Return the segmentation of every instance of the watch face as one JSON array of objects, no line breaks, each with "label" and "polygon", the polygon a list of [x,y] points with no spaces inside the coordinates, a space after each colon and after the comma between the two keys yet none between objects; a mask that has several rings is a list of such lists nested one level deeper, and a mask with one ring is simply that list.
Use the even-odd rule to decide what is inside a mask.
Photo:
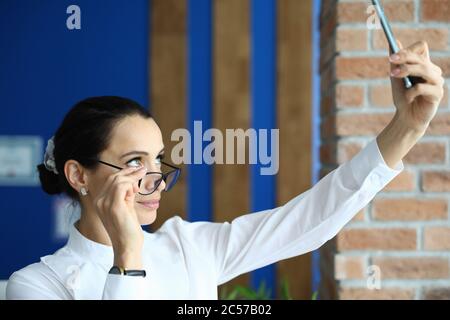
[{"label": "watch face", "polygon": [[116,274],[120,275],[122,274],[120,268],[115,266],[111,268],[109,272],[111,274]]}]

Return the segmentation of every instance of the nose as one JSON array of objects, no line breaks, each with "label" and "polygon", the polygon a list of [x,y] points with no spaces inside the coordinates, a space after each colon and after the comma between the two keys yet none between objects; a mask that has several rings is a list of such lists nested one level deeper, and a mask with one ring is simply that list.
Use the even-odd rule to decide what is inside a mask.
[{"label": "nose", "polygon": [[164,180],[164,178],[159,185],[157,189],[160,193],[162,191],[165,189],[166,185],[166,184]]},{"label": "nose", "polygon": [[[163,191],[165,189],[166,185],[165,180],[160,178],[162,177],[155,174],[151,174],[153,175],[146,176],[142,181],[141,179],[141,183],[140,187],[144,189],[142,192],[148,193],[149,192]],[[158,184],[158,180],[160,180],[159,184],[156,189],[154,189],[156,184]]]}]

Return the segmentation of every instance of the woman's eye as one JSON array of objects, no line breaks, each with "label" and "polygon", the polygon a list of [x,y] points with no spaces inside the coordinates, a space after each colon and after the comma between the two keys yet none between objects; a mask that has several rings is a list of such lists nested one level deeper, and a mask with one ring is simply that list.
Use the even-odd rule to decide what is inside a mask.
[{"label": "woman's eye", "polygon": [[137,167],[141,164],[140,162],[140,158],[135,158],[131,159],[131,160],[127,162],[127,166],[128,165],[132,164],[131,167]]}]

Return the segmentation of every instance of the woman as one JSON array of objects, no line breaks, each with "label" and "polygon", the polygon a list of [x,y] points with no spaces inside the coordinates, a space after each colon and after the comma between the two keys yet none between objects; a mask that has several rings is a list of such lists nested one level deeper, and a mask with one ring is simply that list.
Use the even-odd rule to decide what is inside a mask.
[{"label": "woman", "polygon": [[[100,97],[87,99],[77,104],[66,116],[47,148],[43,164],[38,166],[42,187],[49,194],[65,193],[81,205],[81,218],[72,226],[68,243],[58,251],[14,273],[7,284],[7,299],[217,299],[217,286],[239,275],[275,262],[315,250],[331,238],[386,185],[404,169],[402,159],[424,133],[435,114],[443,94],[443,81],[441,70],[431,62],[426,43],[419,42],[390,57],[392,88],[396,109],[395,116],[384,130],[351,160],[343,164],[323,178],[312,188],[280,207],[238,217],[230,223],[188,222],[177,216],[171,218],[155,233],[144,232],[140,226],[155,222],[159,202],[163,190],[169,190],[176,181],[180,170],[163,162],[164,146],[160,130],[150,114],[132,100],[116,97]],[[401,78],[408,75],[419,77],[424,81],[405,91]]]}]

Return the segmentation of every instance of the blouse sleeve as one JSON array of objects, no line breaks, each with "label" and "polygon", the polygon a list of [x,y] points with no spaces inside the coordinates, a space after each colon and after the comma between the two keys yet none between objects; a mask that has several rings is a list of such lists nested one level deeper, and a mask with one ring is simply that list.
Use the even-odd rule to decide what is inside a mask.
[{"label": "blouse sleeve", "polygon": [[70,299],[70,296],[67,291],[52,274],[48,274],[43,266],[38,263],[36,263],[12,274],[8,281],[6,289],[6,300],[57,300]]},{"label": "blouse sleeve", "polygon": [[118,275],[112,274],[108,274],[105,285],[103,293],[103,300],[143,300],[148,299],[145,293],[146,285],[145,278],[141,277],[129,276]]},{"label": "blouse sleeve", "polygon": [[297,196],[282,206],[238,217],[231,222],[218,223],[214,222],[190,222],[182,221],[182,235],[207,258],[215,269],[218,285],[226,282],[239,275],[291,257],[297,256],[316,249],[333,237],[393,179],[404,169],[402,160],[392,169],[385,162],[374,138],[356,155],[350,160],[342,164],[319,181],[310,189]]},{"label": "blouse sleeve", "polygon": [[[6,300],[61,300],[80,299],[78,295],[74,296],[74,293],[67,287],[67,283],[63,285],[68,279],[62,280],[43,264],[37,263],[12,274],[8,282],[6,290]],[[83,292],[81,298],[112,300],[137,300],[148,299],[145,278],[141,277],[127,276],[108,274],[105,280],[96,294],[97,290],[92,290],[92,292]],[[91,282],[101,281],[104,275],[98,274],[94,275],[85,281],[93,281]]]}]

